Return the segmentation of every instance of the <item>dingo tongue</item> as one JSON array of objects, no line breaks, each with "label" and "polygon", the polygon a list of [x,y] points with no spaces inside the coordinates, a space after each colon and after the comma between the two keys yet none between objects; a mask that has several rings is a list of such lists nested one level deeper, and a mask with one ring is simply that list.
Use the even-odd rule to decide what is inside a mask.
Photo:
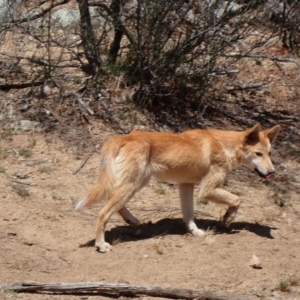
[{"label": "dingo tongue", "polygon": [[275,177],[275,174],[273,173],[268,175],[267,174],[266,179],[271,179]]}]

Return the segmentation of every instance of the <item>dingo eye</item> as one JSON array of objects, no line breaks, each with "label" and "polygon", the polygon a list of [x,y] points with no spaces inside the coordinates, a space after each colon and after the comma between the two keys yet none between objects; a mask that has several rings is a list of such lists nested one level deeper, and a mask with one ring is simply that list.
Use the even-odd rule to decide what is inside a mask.
[{"label": "dingo eye", "polygon": [[264,155],[260,152],[256,152],[255,154],[260,157],[262,157]]}]

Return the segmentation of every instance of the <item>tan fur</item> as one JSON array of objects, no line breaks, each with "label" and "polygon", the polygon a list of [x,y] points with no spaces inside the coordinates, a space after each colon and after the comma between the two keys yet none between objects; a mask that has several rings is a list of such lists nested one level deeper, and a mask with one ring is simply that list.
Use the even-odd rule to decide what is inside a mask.
[{"label": "tan fur", "polygon": [[244,131],[202,130],[190,130],[179,134],[150,132],[133,132],[127,135],[113,137],[105,143],[101,151],[100,164],[100,173],[98,181],[88,192],[85,198],[78,203],[76,209],[92,205],[104,200],[109,200],[99,213],[97,221],[96,244],[100,252],[108,252],[112,246],[105,242],[104,233],[106,224],[113,213],[118,212],[129,225],[139,225],[138,220],[127,210],[125,206],[135,193],[147,184],[152,176],[161,181],[178,183],[179,189],[183,219],[186,224],[188,231],[197,236],[203,235],[204,231],[198,229],[194,221],[193,194],[195,184],[201,182],[200,197],[214,202],[226,204],[228,208],[223,218],[223,222],[228,227],[233,220],[240,205],[239,198],[221,188],[226,176],[233,168],[243,165],[256,170],[261,177],[273,177],[274,169],[269,156],[271,145],[275,140],[280,129],[279,125],[264,131],[260,131],[260,125],[258,124]]}]

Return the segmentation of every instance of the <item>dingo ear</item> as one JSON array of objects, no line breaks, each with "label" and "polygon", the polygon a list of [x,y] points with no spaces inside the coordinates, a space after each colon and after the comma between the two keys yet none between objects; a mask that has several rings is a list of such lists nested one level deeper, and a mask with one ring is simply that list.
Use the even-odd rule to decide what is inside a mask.
[{"label": "dingo ear", "polygon": [[277,135],[278,135],[281,128],[281,126],[279,125],[277,125],[275,126],[270,129],[268,129],[263,132],[265,136],[269,139],[271,144],[273,144],[276,139]]},{"label": "dingo ear", "polygon": [[257,124],[251,128],[247,129],[245,133],[245,144],[249,145],[253,145],[259,142],[259,133],[261,129],[260,124]]}]

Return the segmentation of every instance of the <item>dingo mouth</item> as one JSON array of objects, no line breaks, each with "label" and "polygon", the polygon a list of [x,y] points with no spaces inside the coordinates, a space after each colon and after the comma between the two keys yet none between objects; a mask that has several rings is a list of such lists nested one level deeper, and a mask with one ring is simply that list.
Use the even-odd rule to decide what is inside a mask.
[{"label": "dingo mouth", "polygon": [[266,174],[261,173],[256,167],[255,169],[254,169],[257,174],[262,178],[267,179],[271,179],[275,177],[275,172],[269,172]]}]

